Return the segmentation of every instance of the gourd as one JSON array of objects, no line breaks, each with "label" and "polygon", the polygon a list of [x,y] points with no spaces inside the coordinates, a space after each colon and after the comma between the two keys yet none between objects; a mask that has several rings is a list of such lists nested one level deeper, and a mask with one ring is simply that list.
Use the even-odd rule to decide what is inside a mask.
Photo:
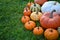
[{"label": "gourd", "polygon": [[[48,1],[44,3],[41,8],[42,13],[49,12],[53,12],[51,11],[55,9],[56,11],[56,12],[60,12],[60,5],[59,2],[55,1]],[[58,10],[59,10],[59,11],[58,11]]]},{"label": "gourd", "polygon": [[31,4],[30,10],[33,12],[40,11],[40,5],[35,3],[32,5]]}]

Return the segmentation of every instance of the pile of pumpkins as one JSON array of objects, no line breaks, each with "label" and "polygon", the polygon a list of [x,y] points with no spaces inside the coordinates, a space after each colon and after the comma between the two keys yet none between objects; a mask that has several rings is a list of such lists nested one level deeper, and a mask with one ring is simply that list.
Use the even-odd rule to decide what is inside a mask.
[{"label": "pile of pumpkins", "polygon": [[[25,7],[23,12],[24,16],[22,16],[21,20],[23,24],[24,22],[24,27],[28,30],[33,30],[33,34],[36,35],[40,35],[44,34],[45,38],[48,40],[57,40],[59,36],[60,32],[60,3],[56,1],[52,1],[42,0],[34,0],[34,4],[33,2],[29,2],[26,7]],[[36,21],[39,21],[41,25],[37,27],[36,25]]]}]

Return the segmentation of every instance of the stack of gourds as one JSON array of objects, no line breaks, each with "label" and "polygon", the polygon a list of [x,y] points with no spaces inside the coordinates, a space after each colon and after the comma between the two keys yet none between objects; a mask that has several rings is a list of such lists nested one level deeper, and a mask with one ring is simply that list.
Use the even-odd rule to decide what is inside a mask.
[{"label": "stack of gourds", "polygon": [[[25,8],[24,9],[23,13],[24,15],[21,20],[22,22],[23,23],[24,23],[26,29],[29,30],[33,30],[33,34],[36,35],[40,35],[44,34],[44,35],[47,39],[48,40],[57,40],[59,36],[60,32],[60,26],[59,28],[60,24],[60,3],[56,1],[52,1],[42,0],[34,0],[34,4],[33,2],[29,2]],[[38,21],[39,21],[41,25],[37,27],[35,22]]]}]

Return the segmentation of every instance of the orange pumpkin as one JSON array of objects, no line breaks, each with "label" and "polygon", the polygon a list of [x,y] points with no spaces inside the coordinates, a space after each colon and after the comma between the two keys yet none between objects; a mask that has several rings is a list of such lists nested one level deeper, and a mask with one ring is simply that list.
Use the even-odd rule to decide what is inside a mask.
[{"label": "orange pumpkin", "polygon": [[50,28],[48,29],[46,29],[44,33],[44,36],[49,40],[56,40],[59,36],[58,31],[54,29]]},{"label": "orange pumpkin", "polygon": [[39,35],[43,34],[43,30],[44,31],[42,27],[35,27],[33,31],[34,36],[35,35]]},{"label": "orange pumpkin", "polygon": [[30,6],[34,3],[30,2],[26,5],[30,8]]},{"label": "orange pumpkin", "polygon": [[25,28],[28,30],[32,30],[36,25],[34,21],[29,21],[25,23]]},{"label": "orange pumpkin", "polygon": [[31,12],[28,8],[26,8],[23,13],[24,13],[24,16],[28,16],[32,13]]},{"label": "orange pumpkin", "polygon": [[31,19],[27,16],[23,16],[21,20],[23,24],[24,23],[25,23],[29,21]]},{"label": "orange pumpkin", "polygon": [[42,17],[40,18],[40,22],[43,28],[58,28],[60,24],[59,25],[60,19],[59,15],[54,11],[56,10],[53,10],[52,13],[48,12],[44,13]]},{"label": "orange pumpkin", "polygon": [[40,5],[41,5],[47,1],[48,0],[34,0],[34,2]]}]

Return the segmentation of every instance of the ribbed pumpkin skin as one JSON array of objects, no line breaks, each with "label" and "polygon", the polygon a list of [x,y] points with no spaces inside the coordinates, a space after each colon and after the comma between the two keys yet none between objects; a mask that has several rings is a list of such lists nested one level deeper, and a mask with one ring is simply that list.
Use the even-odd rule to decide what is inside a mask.
[{"label": "ribbed pumpkin skin", "polygon": [[35,27],[33,31],[33,34],[36,35],[42,35],[44,30],[43,29],[42,27]]},{"label": "ribbed pumpkin skin", "polygon": [[56,40],[59,36],[58,31],[54,29],[50,28],[48,29],[46,29],[44,33],[45,38],[47,38],[49,40]]},{"label": "ribbed pumpkin skin", "polygon": [[29,21],[31,19],[27,16],[23,16],[21,20],[23,24],[24,23],[25,23]]},{"label": "ribbed pumpkin skin", "polygon": [[46,13],[45,12],[41,18],[40,17],[40,22],[43,28],[54,28],[54,29],[58,28],[60,24],[59,25],[60,19],[59,15],[55,12],[53,14],[53,18],[50,18],[50,14],[51,13],[47,12]]},{"label": "ribbed pumpkin skin", "polygon": [[33,13],[34,12],[40,11],[40,5],[35,3],[35,7],[33,3],[33,5],[31,5],[30,9]]},{"label": "ribbed pumpkin skin", "polygon": [[[55,1],[48,1],[44,3],[41,8],[42,13],[48,12],[52,12],[53,9],[54,11],[54,9],[58,12],[60,12],[60,11],[57,11],[60,10],[60,8],[59,3]],[[59,8],[59,9],[58,9],[58,8]]]},{"label": "ribbed pumpkin skin", "polygon": [[30,18],[35,21],[37,21],[41,18],[42,14],[41,12],[35,13],[37,12],[33,12],[32,14],[31,12]]},{"label": "ribbed pumpkin skin", "polygon": [[34,0],[34,2],[40,5],[44,5],[42,4],[44,3],[48,0]]},{"label": "ribbed pumpkin skin", "polygon": [[28,30],[32,30],[36,25],[34,21],[29,21],[25,23],[25,28]]}]

